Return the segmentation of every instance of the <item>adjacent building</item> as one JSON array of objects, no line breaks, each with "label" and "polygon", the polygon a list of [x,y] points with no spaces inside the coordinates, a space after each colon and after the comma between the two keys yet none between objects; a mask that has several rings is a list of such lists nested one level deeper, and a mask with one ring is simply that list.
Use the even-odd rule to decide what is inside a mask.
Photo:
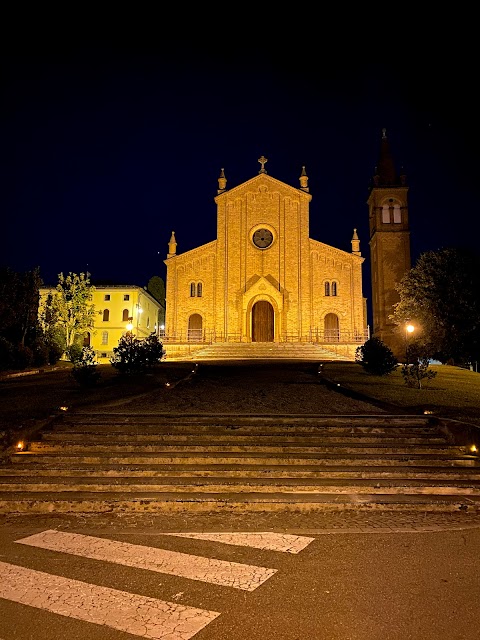
[{"label": "adjacent building", "polygon": [[[139,338],[144,338],[154,333],[160,336],[161,330],[159,323],[163,310],[161,304],[150,295],[143,287],[133,285],[94,286],[93,301],[95,309],[95,320],[93,329],[84,335],[84,345],[90,346],[94,349],[98,363],[108,363],[113,353],[113,348],[117,346],[120,339],[129,330]],[[42,305],[49,293],[55,293],[55,287],[45,287],[40,289],[40,305]]]},{"label": "adjacent building", "polygon": [[367,203],[369,208],[370,250],[372,286],[373,335],[387,344],[400,361],[405,355],[405,336],[404,329],[397,326],[391,318],[395,304],[401,299],[395,287],[411,267],[410,231],[409,226],[408,191],[405,173],[397,172],[385,129],[383,129],[378,163],[373,178]]}]

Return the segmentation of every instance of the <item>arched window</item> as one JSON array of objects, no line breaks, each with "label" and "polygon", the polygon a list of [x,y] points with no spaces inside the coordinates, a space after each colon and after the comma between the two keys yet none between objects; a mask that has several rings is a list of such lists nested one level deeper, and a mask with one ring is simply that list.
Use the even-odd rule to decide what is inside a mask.
[{"label": "arched window", "polygon": [[331,295],[333,296],[337,296],[337,284],[334,280],[331,284]]},{"label": "arched window", "polygon": [[91,338],[91,336],[89,332],[87,332],[84,334],[83,341],[83,346],[86,347],[90,346]]},{"label": "arched window", "polygon": [[325,283],[325,296],[329,296],[330,294],[330,284],[327,280]]},{"label": "arched window", "polygon": [[382,207],[382,223],[389,223],[391,222],[390,215],[390,209],[388,204],[384,204]]},{"label": "arched window", "polygon": [[393,215],[394,223],[396,224],[400,224],[401,222],[401,211],[400,206],[399,204],[395,204],[393,210]]},{"label": "arched window", "polygon": [[197,284],[197,297],[202,297],[202,291],[203,287],[201,282],[200,282],[198,283]]},{"label": "arched window", "polygon": [[127,322],[129,318],[129,311],[128,309],[124,309],[122,313],[122,321]]},{"label": "arched window", "polygon": [[195,297],[196,293],[196,285],[193,281],[191,284],[190,282],[190,297]]},{"label": "arched window", "polygon": [[107,345],[108,343],[108,331],[103,331],[102,334],[102,339],[101,344],[103,345]]},{"label": "arched window", "polygon": [[109,310],[107,309],[106,308],[103,312],[103,321],[109,321]]}]

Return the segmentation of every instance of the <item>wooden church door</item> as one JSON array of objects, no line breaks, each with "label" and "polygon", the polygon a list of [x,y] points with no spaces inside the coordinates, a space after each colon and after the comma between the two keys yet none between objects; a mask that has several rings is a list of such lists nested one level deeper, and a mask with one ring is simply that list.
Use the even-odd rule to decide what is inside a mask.
[{"label": "wooden church door", "polygon": [[272,305],[266,301],[258,301],[253,305],[252,312],[252,342],[274,342],[274,313]]}]

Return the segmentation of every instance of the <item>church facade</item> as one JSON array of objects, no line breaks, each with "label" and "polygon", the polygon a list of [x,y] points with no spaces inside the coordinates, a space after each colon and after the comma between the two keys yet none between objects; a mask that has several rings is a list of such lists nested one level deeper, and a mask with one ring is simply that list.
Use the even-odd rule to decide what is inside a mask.
[{"label": "church facade", "polygon": [[362,292],[362,265],[364,261],[360,251],[360,242],[355,228],[352,233],[350,253],[309,237],[309,208],[312,199],[304,166],[296,188],[269,176],[265,167],[267,158],[259,158],[260,170],[253,178],[229,190],[224,170],[220,174],[215,202],[217,207],[217,239],[184,253],[178,253],[175,232],[171,234],[166,261],[166,297],[165,344],[168,352],[168,344],[244,342],[310,342],[329,346],[353,360],[356,348],[368,338],[366,302]]}]

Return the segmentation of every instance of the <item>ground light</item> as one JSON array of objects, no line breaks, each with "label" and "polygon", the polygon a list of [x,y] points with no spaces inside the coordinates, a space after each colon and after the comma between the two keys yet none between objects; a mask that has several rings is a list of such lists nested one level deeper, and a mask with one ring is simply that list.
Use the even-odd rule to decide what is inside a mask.
[{"label": "ground light", "polygon": [[23,451],[25,448],[25,442],[23,441],[19,441],[15,447],[17,451]]}]

